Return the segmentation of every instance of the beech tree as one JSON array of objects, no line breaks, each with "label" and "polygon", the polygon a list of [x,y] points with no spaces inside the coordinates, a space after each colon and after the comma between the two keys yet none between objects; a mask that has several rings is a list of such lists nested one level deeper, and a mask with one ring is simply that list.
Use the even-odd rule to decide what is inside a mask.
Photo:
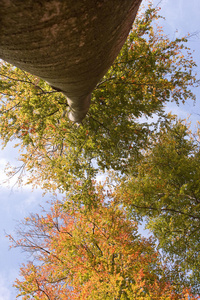
[{"label": "beech tree", "polygon": [[[145,13],[139,16],[135,23],[127,41],[115,62],[93,92],[89,113],[80,125],[75,124],[66,117],[68,105],[64,96],[49,86],[46,82],[8,64],[1,63],[0,80],[0,135],[4,145],[14,140],[21,149],[20,159],[22,166],[9,171],[11,175],[28,170],[28,183],[39,186],[48,191],[61,191],[66,197],[63,205],[54,204],[50,213],[43,216],[33,215],[24,221],[24,228],[19,229],[19,240],[10,237],[14,245],[33,254],[33,260],[23,266],[21,270],[21,279],[16,280],[16,287],[25,299],[85,299],[122,299],[144,299],[188,299],[188,295],[196,299],[190,292],[189,287],[198,292],[199,276],[199,248],[198,244],[199,232],[199,160],[198,147],[194,139],[188,137],[186,128],[179,122],[175,125],[171,125],[171,118],[164,113],[165,105],[172,100],[178,103],[196,99],[190,88],[198,85],[194,71],[195,66],[190,49],[187,48],[187,38],[178,38],[171,41],[158,26],[159,10],[149,6]],[[113,170],[124,177],[120,187],[112,194],[97,193],[93,180],[98,170],[102,171]],[[152,240],[139,238],[136,221],[141,219],[147,217],[148,225],[158,240],[160,248],[169,256],[164,264]],[[150,121],[156,114],[157,120]]]},{"label": "beech tree", "polygon": [[[159,9],[149,6],[145,13],[139,16],[134,24],[127,41],[115,62],[102,80],[97,86],[92,97],[92,103],[88,115],[80,126],[69,121],[66,116],[68,105],[62,94],[50,88],[47,83],[31,75],[8,64],[1,63],[1,75],[0,88],[1,95],[0,134],[5,146],[9,140],[16,140],[16,144],[21,145],[22,153],[19,159],[22,163],[21,168],[12,172],[29,170],[29,182],[41,185],[48,190],[58,188],[62,191],[67,190],[76,178],[82,178],[86,185],[99,169],[103,171],[111,169],[124,173],[128,173],[128,167],[140,158],[141,150],[148,146],[148,138],[158,125],[161,120],[165,120],[164,108],[167,102],[173,101],[177,103],[196,98],[190,89],[198,84],[193,70],[195,66],[191,52],[187,47],[187,38],[171,40],[164,34],[162,28],[156,23],[159,18]],[[157,114],[158,122],[151,122],[149,118]]]},{"label": "beech tree", "polygon": [[200,223],[200,168],[200,132],[198,128],[196,134],[192,134],[186,124],[180,120],[175,119],[170,124],[163,124],[159,131],[152,136],[152,148],[146,152],[142,160],[130,170],[131,176],[124,178],[118,193],[118,198],[128,209],[131,214],[137,215],[138,220],[145,216],[147,226],[158,240],[159,246],[165,254],[171,257],[171,261],[175,261],[180,265],[182,270],[188,275],[188,280],[195,290],[200,293]]},{"label": "beech tree", "polygon": [[[10,236],[14,247],[19,247],[30,254],[29,261],[22,266],[19,279],[16,280],[15,285],[19,292],[18,297],[22,295],[22,299],[93,299],[167,299],[189,299],[197,299],[182,281],[178,286],[173,281],[171,275],[172,271],[162,262],[155,248],[155,244],[152,238],[141,238],[138,232],[137,223],[126,216],[126,211],[114,203],[112,192],[104,189],[100,186],[96,186],[96,191],[88,191],[88,197],[96,197],[99,206],[93,206],[90,211],[83,206],[78,208],[68,200],[66,206],[56,201],[51,207],[51,211],[41,216],[33,214],[22,222],[18,229],[18,240]],[[174,272],[178,272],[174,267]]]}]

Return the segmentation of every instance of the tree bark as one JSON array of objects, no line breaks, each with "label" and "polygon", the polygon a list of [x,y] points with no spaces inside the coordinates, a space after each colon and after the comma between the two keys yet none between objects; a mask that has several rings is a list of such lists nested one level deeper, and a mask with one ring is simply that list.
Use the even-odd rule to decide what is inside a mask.
[{"label": "tree bark", "polygon": [[118,54],[125,41],[130,30],[140,4],[142,0],[42,0],[0,0],[0,57],[4,60],[47,81],[52,86],[60,90],[67,97],[70,108],[69,119],[75,122],[80,122],[85,116],[88,110],[90,103],[91,93],[98,82],[103,76],[111,65]]}]

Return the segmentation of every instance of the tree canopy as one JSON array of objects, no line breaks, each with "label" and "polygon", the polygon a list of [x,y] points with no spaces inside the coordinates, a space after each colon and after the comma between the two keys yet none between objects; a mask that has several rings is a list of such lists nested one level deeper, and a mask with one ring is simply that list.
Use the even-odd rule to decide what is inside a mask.
[{"label": "tree canopy", "polygon": [[[158,10],[150,6],[143,15],[137,18],[128,39],[116,61],[96,88],[93,94],[91,106],[88,115],[80,126],[75,125],[66,118],[67,103],[62,94],[52,90],[45,82],[8,64],[3,64],[1,68],[1,98],[0,135],[5,144],[13,139],[22,146],[22,153],[20,157],[24,168],[29,171],[31,183],[37,183],[47,189],[56,188],[66,191],[75,178],[90,179],[99,170],[103,171],[112,169],[126,174],[129,166],[139,159],[141,151],[148,146],[148,138],[158,125],[161,120],[165,119],[164,108],[167,102],[174,101],[178,103],[195,98],[190,88],[197,85],[197,81],[193,71],[195,64],[191,56],[191,51],[187,49],[186,38],[177,39],[170,41],[156,22],[160,18]],[[157,114],[158,121],[152,122],[149,118]]]},{"label": "tree canopy", "polygon": [[106,190],[101,186],[96,186],[96,193],[93,189],[87,196],[96,196],[99,207],[93,206],[89,211],[83,207],[76,209],[73,202],[67,201],[67,208],[63,203],[55,202],[51,207],[51,211],[41,216],[32,214],[18,228],[19,241],[9,236],[14,247],[20,247],[31,255],[29,262],[21,268],[20,279],[16,280],[15,286],[20,292],[18,296],[23,296],[23,299],[65,299],[145,299],[188,299],[188,295],[192,299],[196,299],[182,281],[181,286],[177,288],[170,273],[176,274],[176,269],[170,270],[162,262],[156,249],[154,241],[150,238],[143,238],[138,234],[137,223],[126,216],[126,211],[113,201],[114,196],[111,191]]},{"label": "tree canopy", "polygon": [[152,136],[152,147],[144,156],[140,163],[134,166],[130,173],[133,173],[122,182],[119,191],[119,197],[131,213],[136,214],[138,218],[146,217],[147,227],[152,231],[159,242],[159,246],[166,254],[170,255],[172,261],[177,261],[186,273],[190,271],[190,275],[188,279],[195,288],[200,292],[200,246],[199,242],[200,234],[199,230],[200,218],[200,150],[199,145],[200,140],[199,129],[194,135],[190,132],[188,126],[179,120],[175,120],[169,124],[163,124],[159,131]]},{"label": "tree canopy", "polygon": [[[14,247],[20,247],[32,254],[33,259],[21,268],[21,278],[16,280],[15,285],[24,299],[85,299],[173,299],[197,299],[200,292],[199,255],[200,184],[199,177],[199,131],[192,135],[187,124],[173,116],[165,114],[165,107],[168,102],[175,101],[177,105],[188,100],[196,100],[191,89],[199,84],[194,71],[196,65],[187,46],[187,38],[168,39],[159,25],[159,9],[149,6],[136,20],[125,44],[114,64],[94,90],[90,109],[82,124],[77,125],[66,118],[68,105],[64,96],[49,86],[46,82],[8,64],[2,62],[0,74],[0,135],[4,146],[11,140],[21,147],[20,160],[23,165],[10,171],[10,175],[19,174],[23,182],[23,171],[28,171],[27,183],[41,187],[45,191],[62,192],[64,199],[62,203],[54,202],[50,211],[41,216],[33,215],[26,219],[18,229],[19,239],[10,236]],[[103,187],[94,182],[98,171],[114,174],[109,183]],[[138,222],[145,221],[154,238],[142,238],[138,233]]]}]

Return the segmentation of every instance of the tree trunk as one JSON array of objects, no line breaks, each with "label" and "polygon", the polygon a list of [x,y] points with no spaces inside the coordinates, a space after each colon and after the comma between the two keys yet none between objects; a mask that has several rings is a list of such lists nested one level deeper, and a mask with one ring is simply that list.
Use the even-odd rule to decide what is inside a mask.
[{"label": "tree trunk", "polygon": [[47,81],[52,86],[60,90],[67,98],[70,108],[69,117],[72,121],[79,122],[84,118],[88,110],[90,103],[91,93],[98,82],[103,76],[111,65],[118,54],[125,41],[130,30],[140,4],[142,0],[42,0],[0,0],[0,57],[4,60]]}]

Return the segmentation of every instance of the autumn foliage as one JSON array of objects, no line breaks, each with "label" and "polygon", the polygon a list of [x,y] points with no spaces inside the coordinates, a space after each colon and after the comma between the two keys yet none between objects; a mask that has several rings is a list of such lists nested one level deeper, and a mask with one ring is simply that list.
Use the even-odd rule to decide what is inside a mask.
[{"label": "autumn foliage", "polygon": [[[186,125],[175,117],[165,113],[166,104],[173,101],[177,104],[196,99],[192,89],[199,84],[194,72],[196,65],[188,48],[186,37],[170,40],[158,23],[161,18],[158,8],[153,8],[151,4],[136,20],[125,44],[115,62],[95,88],[92,97],[90,109],[82,124],[77,125],[67,119],[68,105],[65,97],[42,80],[33,76],[6,63],[1,62],[0,78],[0,136],[4,145],[13,140],[20,150],[20,167],[8,169],[9,176],[17,175],[20,183],[24,182],[41,188],[45,191],[62,194],[64,200],[53,202],[49,211],[44,211],[42,215],[31,215],[22,222],[17,231],[18,237],[9,236],[13,247],[18,247],[29,254],[29,261],[23,265],[15,285],[22,299],[54,300],[58,299],[125,300],[179,300],[198,299],[200,277],[199,272],[199,207],[200,203],[199,162],[199,130],[192,138]],[[138,222],[145,220],[155,238],[143,238],[138,232]],[[102,186],[94,183],[98,171],[110,176],[109,185]],[[25,171],[28,171],[27,177],[23,177]]]},{"label": "autumn foliage", "polygon": [[110,192],[104,190],[101,186],[97,187],[95,195],[99,202],[98,207],[94,207],[89,211],[83,207],[76,209],[73,203],[66,208],[58,202],[54,203],[50,211],[42,216],[32,215],[18,228],[19,240],[10,237],[14,247],[20,247],[31,254],[32,260],[21,268],[21,279],[17,279],[15,285],[24,299],[62,299],[175,299],[187,299],[188,289],[178,292],[170,279],[167,268],[161,261],[159,254],[155,249],[155,244],[152,238],[141,238],[138,232],[137,223],[133,220],[127,219],[125,211],[121,209],[119,205],[114,204],[114,195]]}]

